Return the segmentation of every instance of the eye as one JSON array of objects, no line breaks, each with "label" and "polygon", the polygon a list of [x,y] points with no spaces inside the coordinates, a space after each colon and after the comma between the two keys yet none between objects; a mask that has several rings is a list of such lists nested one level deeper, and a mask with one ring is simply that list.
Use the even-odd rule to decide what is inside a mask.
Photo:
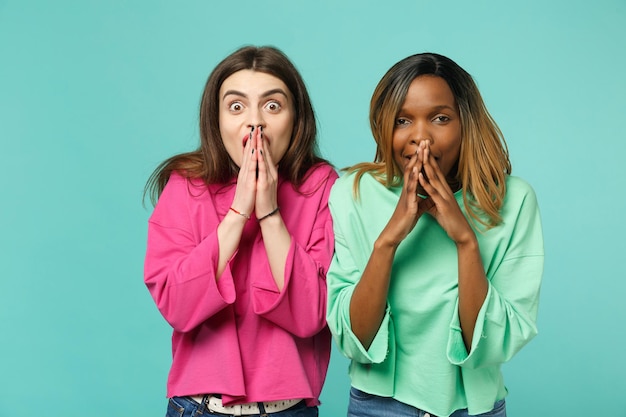
[{"label": "eye", "polygon": [[243,105],[242,103],[238,101],[233,101],[235,102],[230,103],[228,109],[229,107],[229,111],[236,113],[241,112],[239,111],[243,110]]},{"label": "eye", "polygon": [[450,121],[451,120],[448,116],[444,115],[438,115],[432,120],[436,123],[445,123]]},{"label": "eye", "polygon": [[281,105],[278,101],[269,101],[265,106],[266,109],[273,113],[275,113],[281,110],[282,106]]},{"label": "eye", "polygon": [[404,126],[409,124],[410,123],[408,119],[404,118],[397,118],[395,122],[395,126]]}]

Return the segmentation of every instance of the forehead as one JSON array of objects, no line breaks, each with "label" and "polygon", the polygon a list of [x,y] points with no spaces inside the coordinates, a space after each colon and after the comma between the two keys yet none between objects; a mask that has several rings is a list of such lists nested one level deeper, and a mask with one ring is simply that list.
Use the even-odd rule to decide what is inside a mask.
[{"label": "forehead", "polygon": [[404,105],[443,106],[456,107],[456,100],[447,82],[442,77],[431,75],[423,75],[415,78],[410,84],[405,98]]},{"label": "forehead", "polygon": [[257,95],[261,95],[271,90],[283,90],[286,94],[290,94],[289,90],[283,81],[277,77],[267,73],[246,69],[235,72],[225,79],[220,88],[220,97],[223,97],[224,93],[228,91],[237,91],[252,96]]}]

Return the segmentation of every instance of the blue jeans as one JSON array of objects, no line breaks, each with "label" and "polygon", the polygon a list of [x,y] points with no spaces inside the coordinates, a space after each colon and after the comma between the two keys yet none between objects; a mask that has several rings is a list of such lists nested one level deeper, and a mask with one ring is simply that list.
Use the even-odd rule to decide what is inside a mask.
[{"label": "blue jeans", "polygon": [[[350,397],[347,416],[354,417],[437,417],[429,413],[389,397],[382,397],[371,394],[369,394],[352,387],[350,391]],[[505,400],[503,399],[494,403],[494,408],[489,412],[478,415],[482,417],[506,417],[506,413]],[[449,417],[473,417],[468,414],[467,409],[461,409],[456,411]]]},{"label": "blue jeans", "polygon": [[[212,416],[220,417],[227,416],[232,416],[229,414],[224,414],[211,412],[204,404],[200,404],[188,397],[174,397],[169,399],[166,417],[189,417]],[[307,407],[304,401],[301,402],[286,410],[280,412],[263,414],[268,416],[283,417],[318,417],[318,407]],[[248,415],[245,417],[261,417],[257,414],[255,415]]]}]

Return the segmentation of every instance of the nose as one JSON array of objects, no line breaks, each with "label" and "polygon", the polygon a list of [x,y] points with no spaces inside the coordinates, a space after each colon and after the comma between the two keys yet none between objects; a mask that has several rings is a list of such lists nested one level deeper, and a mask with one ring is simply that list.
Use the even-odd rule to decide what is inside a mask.
[{"label": "nose", "polygon": [[418,145],[422,142],[427,142],[429,146],[433,144],[433,137],[430,131],[427,126],[425,122],[416,122],[414,126],[410,133],[410,140],[411,144]]},{"label": "nose", "polygon": [[266,123],[263,116],[263,113],[262,109],[256,108],[251,108],[249,114],[249,116],[247,122],[248,122],[247,126],[250,128],[254,127],[256,128],[260,127],[264,128],[266,127]]}]

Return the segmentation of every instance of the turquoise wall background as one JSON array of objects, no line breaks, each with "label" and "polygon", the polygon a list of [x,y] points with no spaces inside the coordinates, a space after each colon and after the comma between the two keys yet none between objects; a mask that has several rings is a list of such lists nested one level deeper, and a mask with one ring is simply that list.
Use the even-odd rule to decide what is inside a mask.
[{"label": "turquoise wall background", "polygon": [[[198,102],[207,75],[222,58],[244,44],[272,44],[286,51],[304,76],[317,111],[322,153],[340,168],[375,156],[367,120],[369,97],[382,74],[398,60],[416,52],[431,51],[447,54],[475,76],[489,108],[508,140],[514,172],[534,185],[542,210],[546,249],[546,267],[540,307],[539,336],[505,367],[509,416],[626,415],[626,366],[623,359],[626,336],[626,301],[624,158],[626,151],[626,4],[625,0],[508,2],[492,1],[361,0],[300,2],[283,0],[222,2],[208,0],[168,1],[0,1],[0,335],[0,416],[148,416],[165,415],[165,381],[170,362],[170,329],[156,309],[141,279],[149,208],[142,207],[142,187],[155,166],[167,156],[196,147]],[[335,349],[322,399],[321,416],[345,416],[348,394],[347,362]]]}]

